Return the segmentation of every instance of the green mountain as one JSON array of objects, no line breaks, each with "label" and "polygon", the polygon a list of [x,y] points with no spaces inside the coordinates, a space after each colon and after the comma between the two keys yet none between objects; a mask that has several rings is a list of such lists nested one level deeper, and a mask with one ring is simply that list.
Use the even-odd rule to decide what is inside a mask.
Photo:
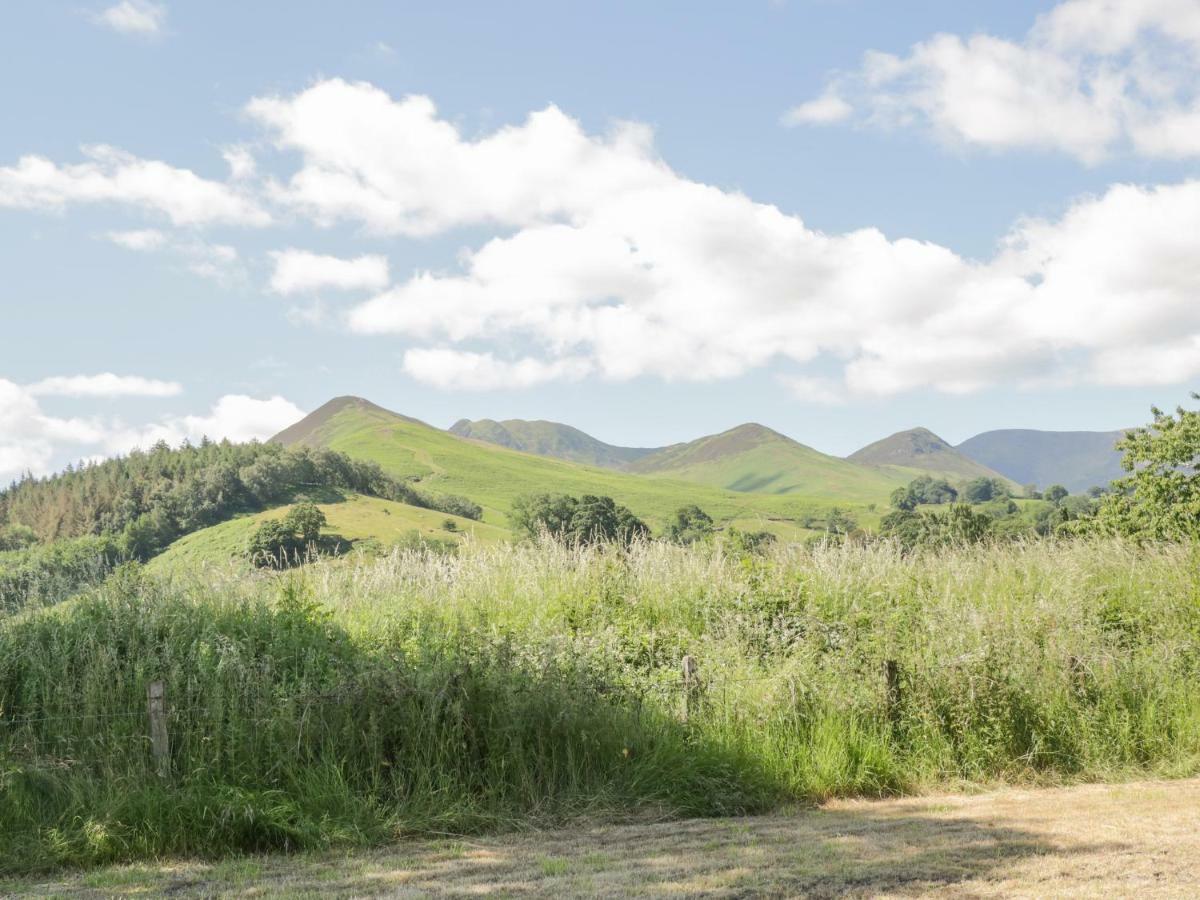
[{"label": "green mountain", "polygon": [[897,433],[868,445],[850,455],[847,460],[876,468],[906,480],[922,475],[931,475],[945,478],[952,482],[960,482],[980,477],[995,478],[1018,485],[1003,474],[965,455],[928,429],[919,427]]},{"label": "green mountain", "polygon": [[980,433],[957,446],[958,451],[1022,484],[1034,483],[1043,488],[1052,484],[1062,484],[1073,492],[1081,492],[1092,486],[1103,486],[1125,474],[1121,467],[1121,453],[1114,449],[1114,444],[1124,436],[1125,431],[1043,431],[1023,429],[1003,429]]},{"label": "green mountain", "polygon": [[869,503],[881,501],[904,480],[895,475],[824,454],[761,425],[750,422],[721,433],[663,449],[631,463],[628,468],[631,472],[692,482],[744,493],[783,495],[801,494],[833,503]]},{"label": "green mountain", "polygon": [[524,420],[514,419],[499,421],[488,419],[475,420],[461,419],[449,428],[450,432],[461,437],[479,440],[516,450],[605,468],[620,469],[645,456],[657,452],[657,448],[631,448],[612,445],[599,440],[572,426],[543,420]]},{"label": "green mountain", "polygon": [[[895,480],[867,471],[851,493],[814,480],[811,491],[782,494],[750,494],[671,477],[665,472],[649,477],[540,456],[458,436],[384,409],[361,398],[341,397],[329,402],[272,439],[286,444],[325,447],[376,462],[393,477],[415,480],[422,492],[460,494],[484,507],[483,522],[505,528],[512,499],[524,493],[548,492],[605,494],[626,505],[653,526],[660,526],[682,505],[697,503],[720,523],[745,528],[765,528],[788,538],[802,534],[802,521],[818,519],[833,505],[854,508],[862,524],[870,524],[875,515],[864,507],[869,503],[884,503]],[[827,459],[854,473],[858,467],[810,451],[816,458]]]}]

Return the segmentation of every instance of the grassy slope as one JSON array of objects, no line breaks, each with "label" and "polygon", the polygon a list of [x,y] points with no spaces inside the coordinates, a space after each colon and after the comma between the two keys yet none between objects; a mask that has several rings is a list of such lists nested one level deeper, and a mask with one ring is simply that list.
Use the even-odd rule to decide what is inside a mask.
[{"label": "grassy slope", "polygon": [[800,494],[832,504],[865,504],[882,502],[905,479],[824,454],[759,425],[743,425],[729,431],[666,449],[633,464],[630,470],[643,474],[685,480],[736,491],[772,494]]},{"label": "grassy slope", "polygon": [[[324,533],[340,535],[349,542],[373,538],[386,546],[402,539],[415,530],[424,537],[445,540],[461,540],[466,533],[485,544],[507,539],[507,531],[491,525],[365,495],[349,494],[343,500],[317,504],[329,521]],[[242,555],[253,530],[263,521],[282,518],[291,507],[281,506],[260,513],[244,516],[186,535],[178,540],[150,563],[152,569],[161,570],[184,564],[224,561]],[[459,530],[455,533],[445,531],[441,524],[448,519],[455,521]]]},{"label": "grassy slope", "polygon": [[449,429],[454,434],[538,455],[552,457],[598,467],[622,469],[632,462],[653,453],[658,452],[657,448],[630,448],[607,444],[571,426],[543,420],[505,420],[499,422],[487,419],[473,421],[462,419]]},{"label": "grassy slope", "polygon": [[[279,437],[286,442],[328,447],[356,457],[375,460],[394,476],[418,478],[423,489],[464,495],[485,507],[484,522],[504,527],[513,498],[538,491],[609,494],[654,525],[660,525],[682,504],[697,503],[721,523],[762,524],[779,532],[797,534],[803,530],[789,521],[820,514],[835,502],[853,508],[854,500],[825,494],[751,495],[659,477],[649,478],[527,454],[458,437],[358,400],[345,398],[311,414],[309,428],[294,427]],[[882,485],[878,494],[858,494],[860,520],[869,521],[873,515],[863,508],[868,502],[885,503],[887,491]]]},{"label": "grassy slope", "polygon": [[953,483],[961,483],[980,477],[996,478],[1016,489],[1019,485],[998,472],[961,453],[937,435],[923,428],[916,428],[894,434],[864,447],[849,456],[848,460],[875,467],[905,482],[923,475],[945,478]]}]

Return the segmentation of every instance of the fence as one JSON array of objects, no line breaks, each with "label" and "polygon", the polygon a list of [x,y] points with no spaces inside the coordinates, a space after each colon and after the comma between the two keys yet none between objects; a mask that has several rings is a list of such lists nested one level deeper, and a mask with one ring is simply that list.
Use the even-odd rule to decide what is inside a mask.
[{"label": "fence", "polygon": [[[217,710],[200,702],[172,706],[169,684],[157,679],[146,684],[145,708],[112,712],[53,715],[19,715],[0,710],[0,751],[19,758],[68,764],[83,744],[93,750],[103,747],[143,753],[151,771],[164,780],[172,775],[172,751],[193,740],[212,740],[197,723],[212,721]],[[739,678],[707,678],[698,660],[689,654],[681,659],[678,681],[646,685],[624,692],[634,714],[640,719],[648,702],[686,726],[701,712],[719,706],[728,709],[728,694],[730,687],[772,682],[789,691],[792,708],[798,708],[799,681],[776,675]],[[299,745],[310,711],[325,704],[352,703],[355,695],[354,685],[345,685],[287,698],[283,702],[299,710],[296,740]],[[894,659],[883,661],[880,686],[886,703],[886,715],[894,725],[900,718],[903,701],[901,665]],[[256,729],[281,724],[278,716],[242,716],[233,721],[240,728]],[[438,692],[407,686],[404,691],[420,695],[432,703],[445,702],[454,680]],[[87,736],[78,734],[86,724]]]}]

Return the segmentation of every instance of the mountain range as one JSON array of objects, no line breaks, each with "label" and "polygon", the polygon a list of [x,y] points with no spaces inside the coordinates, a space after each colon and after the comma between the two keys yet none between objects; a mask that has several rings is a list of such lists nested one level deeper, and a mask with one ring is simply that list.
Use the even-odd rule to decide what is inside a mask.
[{"label": "mountain range", "polygon": [[1125,432],[999,430],[982,433],[954,446],[924,427],[902,431],[865,446],[844,459],[824,454],[760,424],[748,423],[718,434],[662,448],[631,448],[605,443],[571,426],[546,421],[462,419],[450,428],[454,434],[520,451],[632,473],[669,477],[741,492],[843,497],[849,501],[925,474],[960,482],[980,477],[997,478],[1015,488],[1032,483],[1042,487],[1059,483],[1076,493],[1122,476],[1121,454],[1113,447]]}]

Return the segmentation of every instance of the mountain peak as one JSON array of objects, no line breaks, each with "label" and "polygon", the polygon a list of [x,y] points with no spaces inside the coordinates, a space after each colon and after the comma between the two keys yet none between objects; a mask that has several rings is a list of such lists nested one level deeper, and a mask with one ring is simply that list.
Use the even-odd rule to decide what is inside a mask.
[{"label": "mountain peak", "polygon": [[945,477],[963,479],[982,477],[998,478],[1007,481],[1003,475],[961,453],[939,436],[927,428],[918,427],[898,432],[864,447],[849,456],[850,461],[876,467],[924,470]]},{"label": "mountain peak", "polygon": [[357,412],[376,417],[401,420],[424,425],[419,420],[396,413],[361,397],[350,395],[344,395],[333,398],[311,412],[299,421],[271,438],[271,442],[287,445],[311,443],[315,434],[334,417],[347,412]]}]

